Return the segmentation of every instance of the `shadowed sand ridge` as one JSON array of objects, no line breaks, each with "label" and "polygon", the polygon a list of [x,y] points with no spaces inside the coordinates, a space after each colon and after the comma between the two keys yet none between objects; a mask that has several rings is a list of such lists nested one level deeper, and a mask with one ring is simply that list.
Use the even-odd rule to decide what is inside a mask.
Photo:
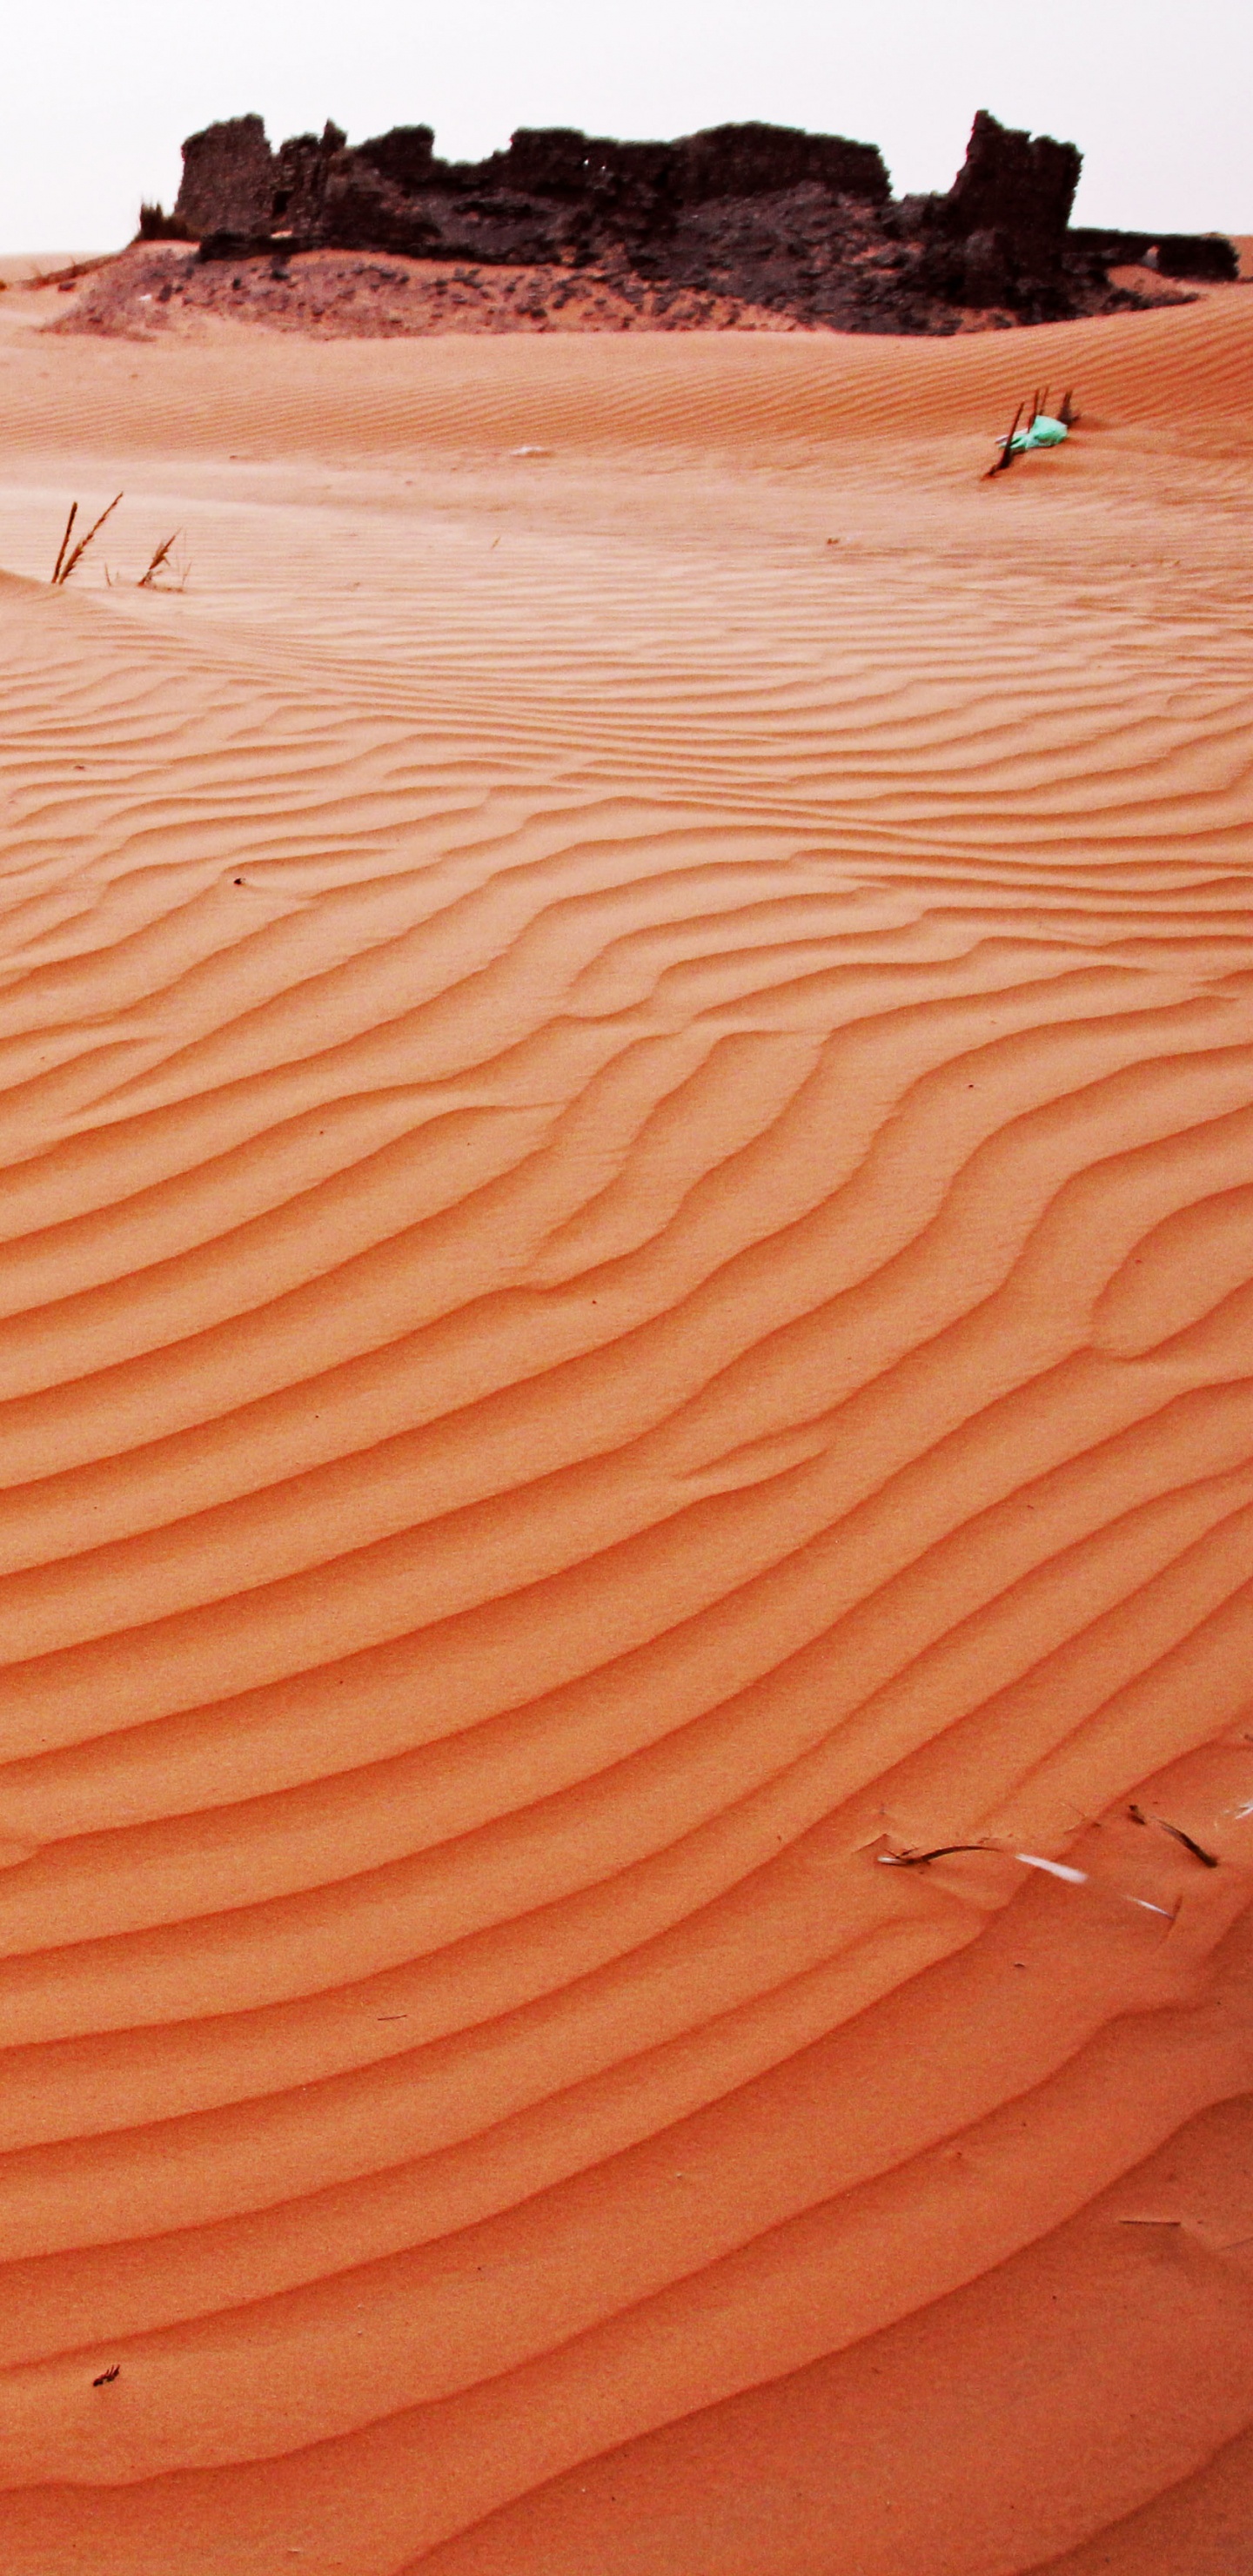
[{"label": "shadowed sand ridge", "polygon": [[[503,341],[314,351],[223,331],[216,351],[8,335],[0,541],[3,1259],[0,1269],[0,2001],[0,2555],[11,2576],[280,2576],[1026,2576],[1229,2576],[1250,2503],[1253,1346],[1253,982],[1247,392],[1253,313],[1236,287],[1177,311],[1035,333],[1030,364],[1078,387],[1085,421],[1066,451],[978,481],[1020,389],[1001,343]],[[102,564],[54,595],[44,559],[72,495],[126,489]],[[186,592],[138,593],[134,571],[175,523],[194,562]]]}]

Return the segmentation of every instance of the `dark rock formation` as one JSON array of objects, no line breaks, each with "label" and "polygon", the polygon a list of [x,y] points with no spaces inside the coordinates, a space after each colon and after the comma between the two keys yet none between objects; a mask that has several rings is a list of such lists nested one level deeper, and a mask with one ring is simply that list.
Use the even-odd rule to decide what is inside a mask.
[{"label": "dark rock formation", "polygon": [[1082,155],[1074,144],[1001,127],[985,110],[976,113],[963,167],[940,206],[939,218],[945,230],[961,238],[993,232],[1024,262],[1055,260],[1064,243],[1082,165]]},{"label": "dark rock formation", "polygon": [[328,121],[320,138],[308,134],[288,139],[274,158],[272,180],[273,188],[271,221],[273,228],[314,240],[325,230],[325,202],[329,173],[339,157],[344,155],[346,137],[342,130]]},{"label": "dark rock formation", "polygon": [[1076,251],[1067,224],[1082,161],[1076,146],[1005,129],[982,110],[976,118],[965,163],[949,193],[892,204],[888,174],[875,146],[755,123],[719,127],[673,142],[620,142],[565,129],[519,130],[506,149],[475,165],[443,162],[427,125],[399,127],[350,149],[338,127],[288,140],[274,153],[256,115],[213,126],[187,140],[176,217],[210,258],[303,247],[368,251],[466,263],[599,268],[607,275],[739,299],[811,323],[880,331],[955,330],[962,308],[1001,310],[1006,319],[1046,320],[1138,299],[1109,289],[1098,250]]},{"label": "dark rock formation", "polygon": [[211,125],[183,143],[183,177],[174,212],[193,239],[218,230],[254,235],[271,229],[274,212],[274,160],[261,117],[253,114]]},{"label": "dark rock formation", "polygon": [[876,147],[759,124],[721,127],[671,144],[621,143],[568,130],[518,131],[507,149],[478,164],[450,164],[437,159],[429,126],[399,127],[350,151],[339,129],[293,139],[272,153],[259,118],[251,115],[188,138],[177,215],[196,236],[260,241],[281,230],[312,246],[379,249],[413,255],[501,262],[581,261],[623,253],[657,271],[684,222],[715,203],[762,203],[800,190],[815,193],[827,213],[840,198],[881,206],[890,196],[889,177]]},{"label": "dark rock formation", "polygon": [[1196,281],[1232,282],[1239,276],[1239,259],[1234,243],[1219,234],[1191,235],[1138,233],[1108,228],[1072,227],[1068,237],[1074,251],[1093,255],[1105,265],[1146,265],[1171,278]]},{"label": "dark rock formation", "polygon": [[1030,310],[1032,319],[1059,318],[1072,307],[1073,296],[1064,270],[1069,220],[1083,159],[1075,145],[1003,127],[984,110],[975,117],[964,165],[947,195],[922,201],[920,229],[925,239],[924,269],[933,290],[965,305]]},{"label": "dark rock formation", "polygon": [[1235,245],[1225,237],[1217,235],[1194,236],[1178,235],[1160,235],[1156,244],[1158,273],[1166,277],[1198,281],[1231,282],[1239,276],[1239,260]]},{"label": "dark rock formation", "polygon": [[1068,236],[1070,247],[1080,255],[1090,255],[1108,265],[1130,265],[1142,263],[1154,244],[1154,235],[1109,228],[1087,227],[1071,227]]}]

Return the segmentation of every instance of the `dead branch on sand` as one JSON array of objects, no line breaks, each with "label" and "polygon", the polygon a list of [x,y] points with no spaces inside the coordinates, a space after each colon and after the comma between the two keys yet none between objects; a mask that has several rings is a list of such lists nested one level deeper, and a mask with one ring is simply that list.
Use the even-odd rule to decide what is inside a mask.
[{"label": "dead branch on sand", "polygon": [[1020,402],[1014,416],[1009,433],[1001,443],[1001,452],[983,478],[988,479],[1008,469],[1014,458],[1013,441],[1018,429],[1025,406]]},{"label": "dead branch on sand", "polygon": [[[1056,412],[1051,414],[1047,410],[1049,389],[1047,385],[1042,391],[1037,388],[1029,405],[1019,404],[1008,434],[997,442],[1000,452],[982,479],[989,479],[1007,470],[1017,454],[1033,448],[1055,446],[1081,416],[1073,402],[1073,389],[1067,389]],[[1018,435],[1025,411],[1027,416],[1020,440]]]}]

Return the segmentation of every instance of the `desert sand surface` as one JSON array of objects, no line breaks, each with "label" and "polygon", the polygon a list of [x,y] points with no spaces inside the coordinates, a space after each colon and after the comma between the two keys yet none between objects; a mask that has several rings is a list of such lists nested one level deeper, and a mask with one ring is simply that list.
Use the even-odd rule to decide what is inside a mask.
[{"label": "desert sand surface", "polygon": [[[1253,2563],[1253,949],[1252,294],[1232,286],[1175,311],[937,342],[738,332],[314,342],[207,317],[198,337],[50,338],[56,289],[0,297],[0,833],[4,854],[0,1899],[0,2563],[16,2576],[1061,2576],[1238,2576]],[[1018,399],[1071,384],[1083,416],[1067,447],[981,479]],[[92,515],[125,495],[68,589],[47,584],[70,500]],[[135,586],[167,535],[174,576]]]}]

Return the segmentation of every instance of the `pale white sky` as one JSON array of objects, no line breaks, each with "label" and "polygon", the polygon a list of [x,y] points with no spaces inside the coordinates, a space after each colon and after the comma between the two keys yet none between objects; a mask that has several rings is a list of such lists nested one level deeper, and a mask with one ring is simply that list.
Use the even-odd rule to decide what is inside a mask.
[{"label": "pale white sky", "polygon": [[570,124],[620,136],[670,136],[731,119],[763,118],[879,143],[898,191],[947,186],[960,162],[974,109],[1079,143],[1086,157],[1077,218],[1141,228],[1253,230],[1253,5],[1240,0],[990,0],[696,0],[389,0],[11,0],[0,63],[0,251],[112,247],[131,235],[140,197],[174,198],[182,136],[216,118],[257,109],[275,140],[335,118],[355,141],[397,123],[429,122],[447,157],[475,157],[504,143],[514,125]]}]

